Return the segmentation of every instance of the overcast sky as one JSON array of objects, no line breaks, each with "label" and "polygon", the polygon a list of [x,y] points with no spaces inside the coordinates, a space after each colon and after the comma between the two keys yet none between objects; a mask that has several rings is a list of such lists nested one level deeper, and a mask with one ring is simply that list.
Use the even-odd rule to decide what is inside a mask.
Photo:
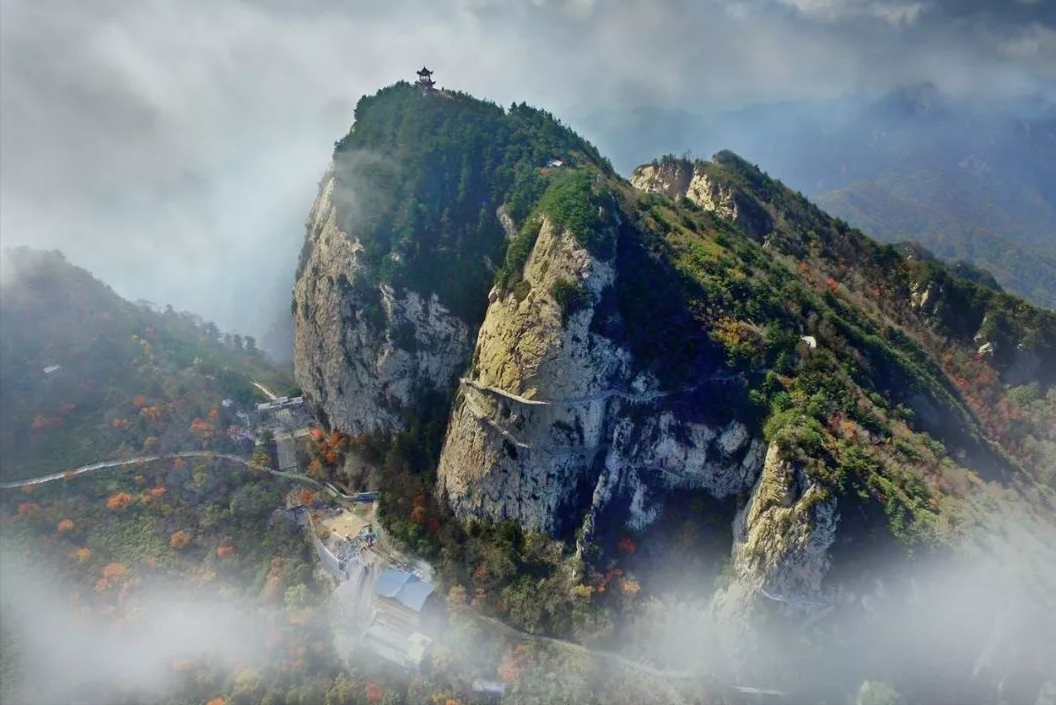
[{"label": "overcast sky", "polygon": [[304,221],[334,141],[346,131],[358,96],[403,78],[424,63],[435,69],[437,82],[504,103],[524,100],[563,115],[609,105],[616,109],[653,105],[699,111],[756,102],[825,98],[928,81],[951,93],[986,97],[1056,92],[1056,0],[408,0],[124,0],[0,0],[0,241],[59,249],[130,298],[144,298],[201,313],[228,329],[259,334],[287,303]]}]

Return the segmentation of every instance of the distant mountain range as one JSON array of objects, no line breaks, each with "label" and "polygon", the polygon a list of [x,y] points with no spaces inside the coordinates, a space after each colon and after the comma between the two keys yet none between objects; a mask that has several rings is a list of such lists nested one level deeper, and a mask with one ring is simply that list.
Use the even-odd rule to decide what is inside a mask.
[{"label": "distant mountain range", "polygon": [[948,97],[929,84],[898,90],[880,98],[770,104],[703,114],[647,108],[621,113],[595,111],[576,121],[612,157],[618,170],[624,173],[660,153],[707,154],[729,148],[760,165],[789,186],[813,198],[827,210],[884,241],[913,240],[947,261],[963,260],[990,271],[1002,287],[1047,307],[1056,309],[1056,105],[1042,98],[980,106]]}]

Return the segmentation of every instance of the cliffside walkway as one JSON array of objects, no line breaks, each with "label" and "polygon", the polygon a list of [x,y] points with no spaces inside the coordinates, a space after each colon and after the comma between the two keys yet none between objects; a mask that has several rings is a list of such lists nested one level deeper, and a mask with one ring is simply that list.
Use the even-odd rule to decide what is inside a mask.
[{"label": "cliffside walkway", "polygon": [[744,373],[737,372],[711,375],[700,379],[697,384],[682,389],[665,391],[657,390],[636,393],[624,390],[612,389],[603,390],[589,395],[578,397],[553,398],[548,400],[530,399],[507,391],[497,387],[482,384],[478,381],[463,377],[459,380],[461,384],[469,386],[479,391],[491,393],[517,403],[532,406],[569,405],[588,404],[616,397],[635,403],[646,403],[665,397],[694,391],[705,384],[713,382],[726,382],[744,379]]}]

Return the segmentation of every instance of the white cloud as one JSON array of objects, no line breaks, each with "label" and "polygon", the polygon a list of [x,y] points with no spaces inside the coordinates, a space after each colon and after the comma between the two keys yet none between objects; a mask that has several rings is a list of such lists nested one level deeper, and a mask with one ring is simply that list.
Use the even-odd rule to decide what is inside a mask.
[{"label": "white cloud", "polygon": [[806,16],[823,21],[836,21],[850,18],[871,17],[881,19],[892,25],[905,25],[914,23],[929,6],[926,2],[891,0],[780,0],[795,7]]},{"label": "white cloud", "polygon": [[1013,58],[1032,60],[1042,58],[1046,60],[1052,68],[1056,69],[1056,31],[1039,23],[1035,23],[1017,32],[1012,36],[1001,42],[1000,47],[1005,54]]},{"label": "white cloud", "polygon": [[346,131],[358,96],[407,77],[424,62],[437,71],[438,82],[507,104],[524,100],[563,115],[575,109],[618,110],[639,105],[679,106],[691,111],[756,102],[807,99],[926,81],[971,91],[1012,84],[1028,90],[1052,75],[1050,27],[1043,24],[1019,34],[1007,32],[997,42],[943,21],[941,0],[775,0],[740,0],[734,5],[713,0],[416,0],[384,3],[350,0],[341,3],[282,0],[97,0],[4,0],[0,5],[0,238],[7,243],[59,248],[126,294],[195,310],[221,324],[260,333],[275,312],[288,310],[288,290],[303,233],[303,222],[333,142]]}]

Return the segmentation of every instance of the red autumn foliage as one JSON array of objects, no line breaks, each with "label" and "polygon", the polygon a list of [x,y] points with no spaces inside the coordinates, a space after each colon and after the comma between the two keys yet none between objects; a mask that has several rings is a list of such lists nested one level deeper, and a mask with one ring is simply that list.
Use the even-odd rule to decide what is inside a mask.
[{"label": "red autumn foliage", "polygon": [[24,517],[31,517],[36,515],[40,509],[40,505],[35,502],[28,501],[26,502],[21,502],[18,507],[19,516]]},{"label": "red autumn foliage", "polygon": [[235,555],[236,551],[235,546],[226,543],[219,546],[216,551],[216,555],[220,558],[226,558]]},{"label": "red autumn foliage", "polygon": [[203,438],[207,438],[213,435],[215,428],[211,423],[200,418],[196,417],[192,422],[190,428],[190,432]]},{"label": "red autumn foliage", "polygon": [[508,684],[520,678],[526,668],[531,665],[531,656],[522,643],[506,655],[498,667],[497,672],[499,679]]},{"label": "red autumn foliage", "polygon": [[618,550],[626,553],[633,554],[637,549],[637,544],[631,537],[625,537],[619,541],[617,545]]},{"label": "red autumn foliage", "polygon": [[372,682],[368,682],[365,687],[364,692],[366,701],[372,705],[379,704],[384,696],[385,690],[383,686],[377,683]]},{"label": "red autumn foliage", "polygon": [[302,487],[296,491],[296,499],[301,505],[310,506],[317,496],[317,492],[306,487]]}]

